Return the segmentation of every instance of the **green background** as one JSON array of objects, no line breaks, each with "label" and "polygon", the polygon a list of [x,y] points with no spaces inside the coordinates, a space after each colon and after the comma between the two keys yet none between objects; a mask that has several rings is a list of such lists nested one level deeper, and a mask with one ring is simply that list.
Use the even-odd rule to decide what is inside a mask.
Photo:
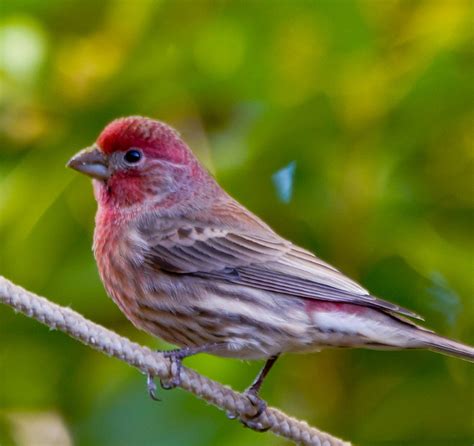
[{"label": "green background", "polygon": [[[104,293],[90,249],[95,208],[89,180],[63,167],[70,156],[93,141],[107,122],[118,116],[139,114],[161,119],[175,126],[224,187],[284,236],[318,254],[380,296],[424,314],[428,326],[449,336],[474,344],[473,265],[473,106],[472,1],[348,1],[337,0],[311,1],[78,1],[2,0],[0,8],[0,274],[126,336],[158,349],[165,345],[134,329]],[[152,402],[146,394],[144,377],[123,363],[100,354],[4,307],[0,307],[0,445],[111,445],[282,445],[286,442],[269,434],[255,434],[183,391],[162,392],[163,403]],[[473,443],[473,367],[469,363],[428,352],[327,351],[318,354],[285,356],[271,374],[262,392],[265,399],[289,413],[360,445],[468,445]],[[243,390],[261,365],[203,356],[186,361],[200,372]],[[286,203],[277,192],[272,176],[293,161],[295,166],[292,198]]]}]

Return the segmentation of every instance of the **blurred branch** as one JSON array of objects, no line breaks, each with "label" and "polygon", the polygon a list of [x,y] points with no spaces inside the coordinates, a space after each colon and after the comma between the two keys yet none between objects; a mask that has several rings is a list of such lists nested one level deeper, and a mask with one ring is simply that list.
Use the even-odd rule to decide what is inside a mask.
[{"label": "blurred branch", "polygon": [[[142,371],[165,380],[170,377],[170,361],[162,354],[135,343],[105,328],[86,319],[78,313],[68,308],[62,307],[30,292],[16,285],[0,276],[0,301],[18,311],[54,329],[60,330],[90,347],[126,362]],[[207,378],[190,369],[183,367],[181,373],[181,387],[217,407],[233,414],[248,414],[255,410],[245,395],[237,392],[228,387]],[[259,421],[271,431],[296,443],[307,445],[331,446],[350,445],[345,442],[309,426],[306,422],[292,418],[277,409],[269,407],[259,416]]]}]

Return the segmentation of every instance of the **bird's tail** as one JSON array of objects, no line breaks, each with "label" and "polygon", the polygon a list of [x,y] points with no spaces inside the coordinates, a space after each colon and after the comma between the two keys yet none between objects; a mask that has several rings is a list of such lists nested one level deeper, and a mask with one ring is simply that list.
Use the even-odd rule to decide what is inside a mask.
[{"label": "bird's tail", "polygon": [[422,344],[421,346],[435,352],[449,355],[472,362],[474,362],[474,348],[456,341],[436,334],[432,332],[418,330],[418,338]]}]

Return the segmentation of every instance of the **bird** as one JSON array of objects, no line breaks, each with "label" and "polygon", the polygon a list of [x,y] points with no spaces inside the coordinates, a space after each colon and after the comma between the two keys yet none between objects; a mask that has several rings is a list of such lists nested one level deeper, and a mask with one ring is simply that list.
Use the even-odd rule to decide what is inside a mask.
[{"label": "bird", "polygon": [[[268,225],[227,193],[196,157],[177,131],[161,121],[139,116],[117,118],[105,127],[93,145],[78,152],[66,165],[92,178],[95,198],[98,204],[95,222],[93,249],[101,279],[108,294],[134,326],[179,348],[166,352],[172,363],[173,376],[162,387],[169,388],[179,385],[181,362],[188,356],[200,353],[250,360],[265,360],[263,368],[245,392],[255,409],[254,416],[240,417],[245,425],[257,430],[265,430],[256,420],[267,405],[258,393],[272,366],[282,354],[315,352],[325,348],[426,349],[474,362],[474,348],[440,335],[420,325],[421,316],[408,309],[377,297],[314,254],[279,235]],[[148,391],[156,398],[153,377],[148,376]]]}]

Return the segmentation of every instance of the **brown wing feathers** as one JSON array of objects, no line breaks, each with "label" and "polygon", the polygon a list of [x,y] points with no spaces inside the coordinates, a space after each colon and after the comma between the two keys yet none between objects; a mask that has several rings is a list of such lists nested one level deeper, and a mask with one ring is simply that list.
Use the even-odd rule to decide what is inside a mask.
[{"label": "brown wing feathers", "polygon": [[146,218],[140,226],[141,235],[151,247],[146,254],[147,261],[153,268],[174,273],[195,275],[204,278],[225,281],[292,296],[298,297],[364,305],[403,315],[421,319],[421,317],[411,311],[372,296],[363,288],[317,257],[281,238],[270,230],[264,236],[239,232],[235,229],[200,227],[186,222],[179,228],[173,229],[166,225],[166,221],[158,222],[152,218]]}]

